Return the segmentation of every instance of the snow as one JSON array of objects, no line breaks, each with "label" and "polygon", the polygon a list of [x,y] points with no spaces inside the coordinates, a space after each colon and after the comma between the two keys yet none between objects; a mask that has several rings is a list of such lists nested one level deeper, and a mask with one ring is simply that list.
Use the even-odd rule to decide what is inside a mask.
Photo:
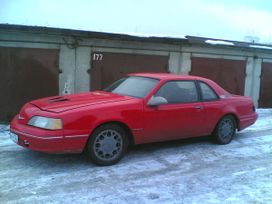
[{"label": "snow", "polygon": [[272,128],[272,109],[257,109],[258,116],[258,120],[251,126],[242,131],[243,132],[250,132],[254,131],[267,130]]},{"label": "snow", "polygon": [[252,48],[265,49],[272,49],[272,47],[260,45],[250,45],[248,46]]},{"label": "snow", "polygon": [[4,132],[8,130],[9,130],[9,125],[0,124],[0,132]]},{"label": "snow", "polygon": [[118,34],[122,34],[138,37],[142,37],[149,38],[153,37],[164,38],[173,38],[182,39],[186,39],[185,35],[181,35],[167,34],[157,34],[141,33],[136,33],[129,32],[125,33],[115,33]]},{"label": "snow", "polygon": [[9,136],[10,132],[9,131],[9,125],[6,125],[0,124],[0,149],[2,145],[8,145],[14,143],[10,140]]},{"label": "snow", "polygon": [[210,142],[210,138],[201,138],[154,144],[142,145],[132,147],[125,157],[117,165],[106,167],[99,167],[87,161],[85,157],[79,154],[71,155],[59,155],[39,153],[25,149],[13,143],[9,138],[9,126],[0,124],[0,203],[105,203],[118,203],[122,204],[129,203],[148,203],[204,203],[242,203],[272,203],[272,109],[257,109],[259,117],[255,124],[239,133],[229,145],[216,145]]},{"label": "snow", "polygon": [[206,40],[205,43],[213,45],[225,45],[234,46],[234,43],[220,40]]}]

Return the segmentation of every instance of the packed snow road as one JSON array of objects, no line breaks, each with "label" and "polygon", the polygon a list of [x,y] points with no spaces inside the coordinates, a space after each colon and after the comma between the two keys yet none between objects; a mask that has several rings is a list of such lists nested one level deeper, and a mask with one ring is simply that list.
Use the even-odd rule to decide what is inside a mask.
[{"label": "packed snow road", "polygon": [[255,125],[237,134],[236,138],[228,145],[216,145],[210,142],[209,138],[202,138],[155,144],[143,145],[133,147],[119,164],[108,167],[98,167],[87,161],[83,155],[52,155],[35,152],[19,147],[10,140],[7,126],[0,125],[0,203],[113,203],[187,203],[272,203],[272,110],[258,110],[259,118]]}]

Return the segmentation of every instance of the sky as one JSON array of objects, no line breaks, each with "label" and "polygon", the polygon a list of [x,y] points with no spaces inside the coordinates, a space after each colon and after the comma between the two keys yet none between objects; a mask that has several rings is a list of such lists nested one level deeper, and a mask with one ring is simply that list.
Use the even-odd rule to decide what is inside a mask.
[{"label": "sky", "polygon": [[249,41],[272,44],[272,0],[0,0],[0,23],[54,27],[59,28],[66,28],[93,31],[120,33],[175,36],[193,35],[194,36],[215,38],[228,40]]}]

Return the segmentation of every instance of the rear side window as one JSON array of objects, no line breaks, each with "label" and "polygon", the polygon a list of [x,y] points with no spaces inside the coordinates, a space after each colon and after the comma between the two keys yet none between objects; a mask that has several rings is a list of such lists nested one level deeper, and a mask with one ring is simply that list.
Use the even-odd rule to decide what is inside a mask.
[{"label": "rear side window", "polygon": [[168,102],[169,104],[178,103],[185,103],[194,102],[198,101],[198,96],[196,86],[194,81],[171,81],[166,83],[158,90],[158,91],[155,96],[159,96],[165,98]]},{"label": "rear side window", "polygon": [[218,98],[217,94],[214,91],[210,86],[205,83],[201,82],[199,82],[200,87],[202,96],[202,98],[204,101],[217,100]]}]

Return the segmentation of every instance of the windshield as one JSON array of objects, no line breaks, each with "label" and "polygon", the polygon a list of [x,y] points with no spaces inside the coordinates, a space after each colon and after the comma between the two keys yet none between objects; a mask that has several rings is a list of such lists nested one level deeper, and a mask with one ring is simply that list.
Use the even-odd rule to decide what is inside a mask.
[{"label": "windshield", "polygon": [[104,90],[105,91],[119,94],[124,95],[140,98],[144,98],[155,86],[158,82],[160,80],[156,79],[144,77],[133,76],[129,77],[123,78],[117,81]]}]

